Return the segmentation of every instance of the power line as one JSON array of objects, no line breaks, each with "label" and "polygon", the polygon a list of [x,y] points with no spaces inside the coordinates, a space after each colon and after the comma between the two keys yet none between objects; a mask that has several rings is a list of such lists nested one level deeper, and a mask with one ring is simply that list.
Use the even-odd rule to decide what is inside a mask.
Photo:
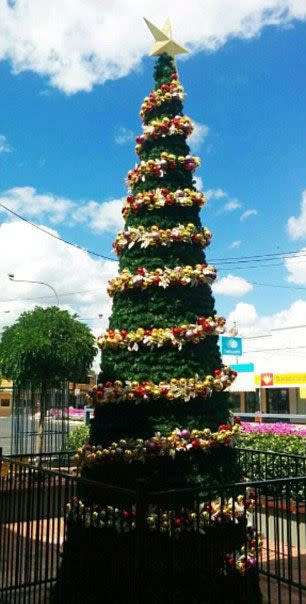
[{"label": "power line", "polygon": [[[42,299],[46,299],[53,298],[53,296],[51,295],[47,295],[43,296],[40,296],[25,298],[3,299],[0,299],[0,303],[12,302],[29,301],[33,301]],[[58,292],[61,297],[73,295],[76,295],[84,293],[88,293],[97,291],[101,291],[101,286],[100,288],[81,290],[77,291],[65,292]]]},{"label": "power line", "polygon": [[[249,281],[249,283],[258,287],[282,288],[287,289],[299,290],[306,291],[306,287],[303,287],[277,284],[261,283]],[[22,298],[4,299],[0,299],[0,303],[16,302],[20,302],[40,300],[52,298],[54,296],[48,295],[41,296]],[[61,298],[68,296],[76,295],[101,291],[101,286],[100,288],[88,289],[66,292],[58,292]]]},{"label": "power line", "polygon": [[288,285],[274,284],[264,283],[252,282],[250,281],[251,284],[256,286],[263,287],[268,287],[277,288],[288,289],[301,290],[306,291],[306,287],[292,286]]},{"label": "power line", "polygon": [[299,251],[295,250],[296,251],[287,251],[270,253],[253,255],[246,256],[242,256],[218,258],[211,258],[215,262],[222,261],[226,262],[239,261],[243,261],[259,259],[260,260],[264,258],[268,260],[269,258],[274,259],[281,258],[292,257],[292,255],[296,255],[296,257],[304,256],[306,255],[306,251],[304,252]]},{"label": "power line", "polygon": [[278,352],[284,350],[289,350],[294,351],[306,348],[306,346],[284,347],[286,346],[282,347],[276,348],[271,348],[251,350],[247,350],[243,353],[245,354],[249,354],[249,355],[258,353],[259,352]]},{"label": "power line", "polygon": [[[306,252],[296,251],[288,251],[244,256],[217,258],[211,258],[209,262],[220,262],[219,268],[231,268],[237,270],[257,268],[259,266],[240,266],[241,264],[258,263],[262,268],[269,267],[283,266],[283,263],[273,264],[263,264],[263,262],[270,262],[274,260],[281,260],[293,258],[302,258],[306,256]],[[114,262],[118,262],[118,259],[107,256],[86,248],[52,233],[46,229],[34,223],[20,214],[0,203],[0,207],[27,224],[49,236],[70,246],[100,258]]]},{"label": "power line", "polygon": [[40,226],[32,222],[23,216],[12,210],[0,202],[0,207],[1,207],[13,215],[31,226],[53,238],[58,240],[66,244],[95,256],[108,260],[118,262],[118,260],[96,252],[88,249],[77,244],[69,241],[59,236],[52,233]]}]

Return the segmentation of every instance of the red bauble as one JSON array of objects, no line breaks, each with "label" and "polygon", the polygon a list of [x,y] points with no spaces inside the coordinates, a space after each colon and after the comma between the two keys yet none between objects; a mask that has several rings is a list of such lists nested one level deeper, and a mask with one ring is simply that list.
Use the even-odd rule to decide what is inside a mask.
[{"label": "red bauble", "polygon": [[197,448],[200,447],[200,443],[199,440],[193,440],[192,439],[191,444],[193,448]]},{"label": "red bauble", "polygon": [[176,327],[172,329],[173,335],[176,337],[180,335],[181,333],[181,329],[180,327]]}]

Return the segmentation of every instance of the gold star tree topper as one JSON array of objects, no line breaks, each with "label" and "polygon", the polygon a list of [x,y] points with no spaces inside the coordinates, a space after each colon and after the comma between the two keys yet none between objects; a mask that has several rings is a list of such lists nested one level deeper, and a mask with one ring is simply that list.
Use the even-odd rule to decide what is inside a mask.
[{"label": "gold star tree topper", "polygon": [[172,35],[171,26],[169,18],[165,21],[164,27],[160,29],[153,24],[144,17],[144,20],[151,32],[155,39],[155,42],[151,50],[150,56],[154,56],[166,53],[171,56],[175,58],[175,55],[188,53],[188,50],[179,45],[173,40]]}]

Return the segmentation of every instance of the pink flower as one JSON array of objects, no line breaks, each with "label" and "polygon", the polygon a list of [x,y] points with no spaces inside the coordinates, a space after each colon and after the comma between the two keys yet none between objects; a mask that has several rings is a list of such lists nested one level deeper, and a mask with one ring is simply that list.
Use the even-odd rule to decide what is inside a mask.
[{"label": "pink flower", "polygon": [[244,432],[249,433],[271,434],[283,436],[287,436],[292,435],[306,437],[306,426],[304,426],[286,423],[260,423],[242,422],[242,427]]}]

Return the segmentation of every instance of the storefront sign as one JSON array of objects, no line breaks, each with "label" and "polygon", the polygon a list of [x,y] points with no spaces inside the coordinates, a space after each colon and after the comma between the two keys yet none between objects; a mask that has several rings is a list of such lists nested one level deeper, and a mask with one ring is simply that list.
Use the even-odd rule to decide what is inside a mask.
[{"label": "storefront sign", "polygon": [[260,375],[260,386],[263,387],[269,387],[273,386],[274,383],[273,378],[273,373],[264,373]]},{"label": "storefront sign", "polygon": [[221,336],[221,349],[222,355],[242,356],[242,338],[238,337]]},{"label": "storefront sign", "polygon": [[263,387],[279,387],[283,386],[285,387],[296,386],[300,386],[304,385],[306,388],[306,373],[286,373],[282,374],[272,373],[264,373],[255,376],[255,385]]},{"label": "storefront sign", "polygon": [[231,368],[239,373],[245,373],[254,372],[254,363],[250,363],[244,364],[245,363],[237,364],[232,364],[231,362]]}]

